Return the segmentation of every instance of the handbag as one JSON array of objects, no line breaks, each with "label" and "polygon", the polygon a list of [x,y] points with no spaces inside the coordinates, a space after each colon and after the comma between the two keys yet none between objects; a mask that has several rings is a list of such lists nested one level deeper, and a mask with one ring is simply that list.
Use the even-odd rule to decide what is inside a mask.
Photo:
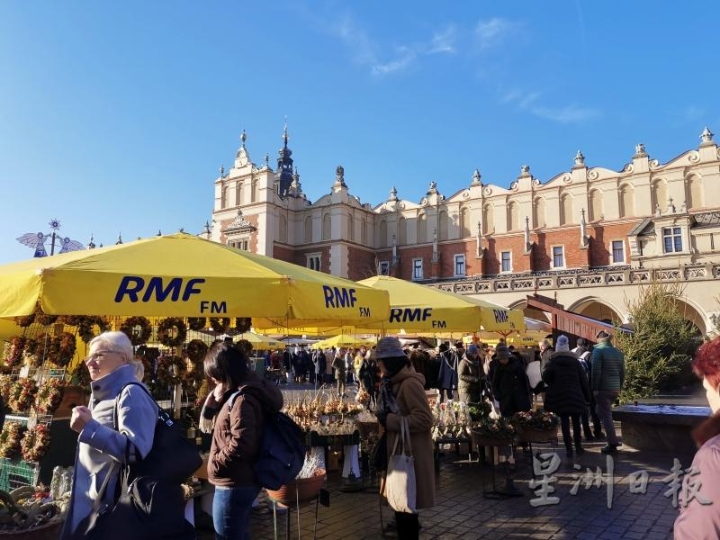
[{"label": "handbag", "polygon": [[[410,513],[416,513],[416,481],[414,463],[407,418],[403,416],[400,423],[401,428],[400,433],[396,438],[392,453],[388,460],[388,468],[386,478],[386,497],[390,506],[397,512]],[[398,453],[398,444],[400,440],[402,445]]]}]

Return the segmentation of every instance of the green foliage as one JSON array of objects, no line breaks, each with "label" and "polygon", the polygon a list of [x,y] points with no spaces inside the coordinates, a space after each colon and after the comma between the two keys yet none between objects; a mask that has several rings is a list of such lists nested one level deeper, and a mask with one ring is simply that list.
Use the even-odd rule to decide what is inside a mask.
[{"label": "green foliage", "polygon": [[622,403],[632,402],[640,398],[652,397],[663,391],[671,391],[696,381],[689,365],[692,355],[701,342],[701,338],[696,334],[684,314],[684,303],[680,301],[683,289],[677,284],[653,283],[644,288],[637,302],[627,304],[634,326],[634,334],[628,334],[618,331],[615,335],[616,346],[623,351],[625,358],[625,382],[619,398]]}]

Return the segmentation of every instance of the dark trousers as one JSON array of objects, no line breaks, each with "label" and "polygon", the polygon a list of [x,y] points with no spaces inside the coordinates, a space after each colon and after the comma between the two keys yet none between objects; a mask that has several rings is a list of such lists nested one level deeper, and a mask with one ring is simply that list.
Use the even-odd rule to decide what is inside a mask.
[{"label": "dark trousers", "polygon": [[396,525],[397,525],[398,540],[419,540],[419,521],[418,514],[414,514],[399,512],[395,512]]},{"label": "dark trousers", "polygon": [[[573,446],[573,441],[576,450],[580,450],[582,447],[581,441],[580,418],[578,414],[560,414],[561,424],[561,429],[567,452],[572,452]],[[570,431],[570,421],[572,421],[573,431],[573,437],[571,440]]]}]

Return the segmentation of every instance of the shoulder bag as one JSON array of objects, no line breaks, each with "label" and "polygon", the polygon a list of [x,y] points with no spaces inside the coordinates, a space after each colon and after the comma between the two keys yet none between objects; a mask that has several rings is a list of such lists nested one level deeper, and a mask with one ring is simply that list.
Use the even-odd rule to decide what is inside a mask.
[{"label": "shoulder bag", "polygon": [[[386,478],[386,496],[389,504],[396,512],[411,513],[416,513],[416,481],[410,436],[407,418],[402,415],[400,423],[401,428],[400,433],[396,438],[392,453],[388,460],[388,466]],[[397,448],[400,441],[402,448]]]}]

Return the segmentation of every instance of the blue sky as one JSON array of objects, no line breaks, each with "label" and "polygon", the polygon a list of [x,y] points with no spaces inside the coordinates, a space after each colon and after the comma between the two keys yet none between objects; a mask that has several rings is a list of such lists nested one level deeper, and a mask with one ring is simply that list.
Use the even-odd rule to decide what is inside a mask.
[{"label": "blue sky", "polygon": [[61,220],[61,234],[86,243],[92,233],[97,243],[113,244],[120,232],[125,240],[184,229],[197,234],[211,216],[214,182],[220,164],[230,167],[245,128],[250,157],[261,164],[267,152],[274,167],[285,120],[304,191],[312,201],[329,191],[338,164],[343,165],[350,192],[373,205],[385,200],[393,184],[401,197],[419,202],[433,180],[442,194],[451,195],[470,183],[474,169],[479,168],[485,182],[507,187],[525,163],[542,182],[571,167],[575,152],[581,148],[589,164],[620,170],[631,158],[636,143],[644,142],[651,156],[663,162],[696,145],[704,125],[720,131],[716,34],[720,5],[713,2],[674,3],[561,0],[550,2],[325,1],[225,2],[164,1],[72,2],[6,0],[0,3],[0,219],[0,263],[32,257],[33,251],[14,240],[24,232],[48,232],[51,217]]}]

